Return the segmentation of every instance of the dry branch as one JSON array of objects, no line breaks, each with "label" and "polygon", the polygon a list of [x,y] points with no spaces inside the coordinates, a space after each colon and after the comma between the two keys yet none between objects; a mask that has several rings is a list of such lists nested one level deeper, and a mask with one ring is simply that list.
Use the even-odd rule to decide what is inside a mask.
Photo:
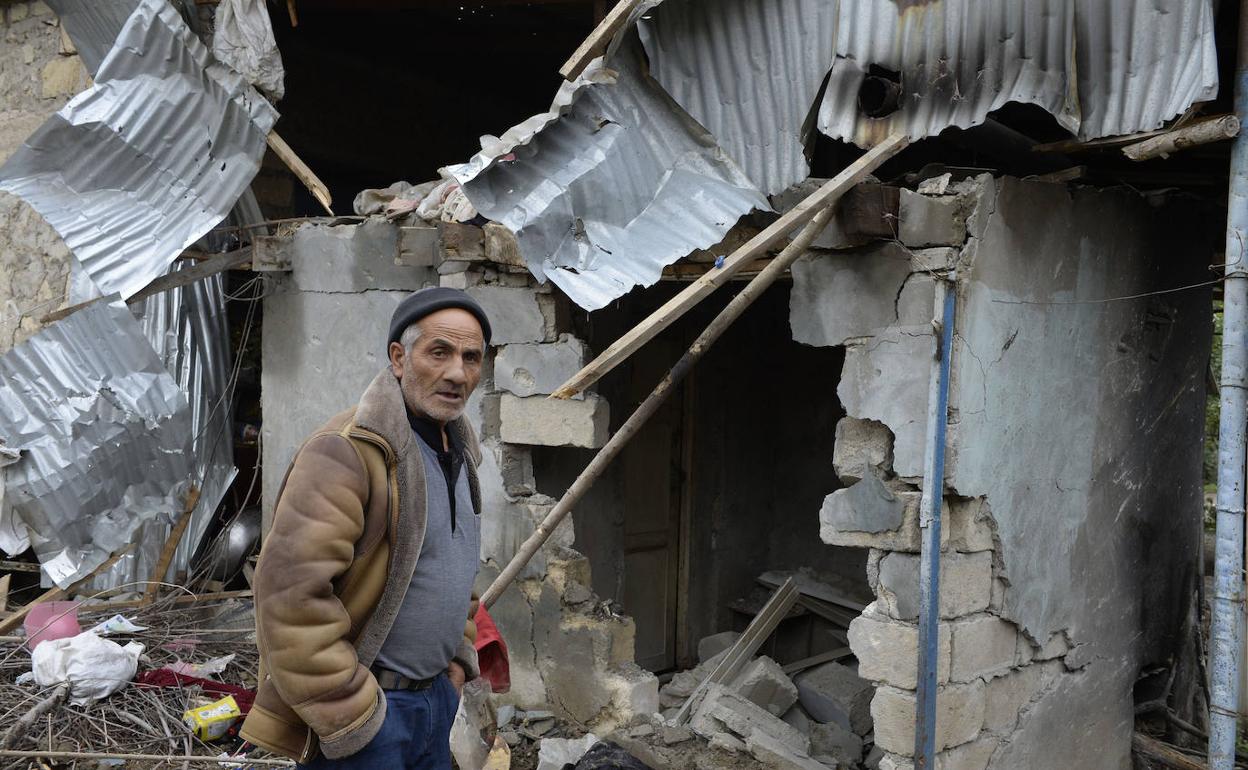
[{"label": "dry branch", "polygon": [[39,719],[66,699],[69,692],[69,683],[62,683],[56,687],[52,694],[37,703],[25,714],[17,720],[0,741],[0,748],[7,749],[16,743],[32,726]]}]

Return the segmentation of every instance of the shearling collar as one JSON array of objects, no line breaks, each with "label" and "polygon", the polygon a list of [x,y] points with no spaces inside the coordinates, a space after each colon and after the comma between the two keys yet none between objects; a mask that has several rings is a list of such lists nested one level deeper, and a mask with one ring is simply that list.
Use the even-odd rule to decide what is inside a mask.
[{"label": "shearling collar", "polygon": [[[409,445],[414,439],[399,381],[388,367],[384,367],[368,386],[359,402],[355,417],[355,425],[382,436],[397,454],[402,454],[410,449]],[[475,432],[464,415],[447,425],[448,432],[453,432],[473,465],[479,464],[481,459],[480,450]]]}]

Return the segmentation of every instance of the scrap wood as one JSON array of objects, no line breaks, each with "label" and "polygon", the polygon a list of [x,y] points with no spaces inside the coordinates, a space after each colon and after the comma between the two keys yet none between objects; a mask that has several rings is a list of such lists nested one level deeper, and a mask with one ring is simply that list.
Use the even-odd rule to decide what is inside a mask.
[{"label": "scrap wood", "polygon": [[8,573],[0,577],[0,612],[5,612],[7,609],[8,595],[11,577]]},{"label": "scrap wood", "polygon": [[[236,590],[177,596],[170,600],[170,604],[180,606],[212,601],[253,598],[252,590]],[[118,601],[103,601],[80,605],[80,611],[114,611],[124,609],[132,609],[148,606],[142,598],[138,600]]]},{"label": "scrap wood", "polygon": [[640,4],[640,0],[620,0],[616,4],[559,70],[560,74],[568,81],[574,81],[592,60],[604,54],[612,39],[624,26],[633,10]]},{"label": "scrap wood", "polygon": [[1213,117],[1181,127],[1124,147],[1122,151],[1129,158],[1135,161],[1141,161],[1158,157],[1165,158],[1171,153],[1195,146],[1227,140],[1236,137],[1240,130],[1240,121],[1234,114]]},{"label": "scrap wood", "polygon": [[233,761],[244,767],[251,765],[294,767],[295,763],[291,760],[285,759],[254,758],[246,757],[233,760],[219,756],[206,756],[167,754],[163,755],[101,752],[37,751],[0,750],[0,757],[31,759],[76,760],[105,760],[171,762],[175,761],[219,764],[224,762]]},{"label": "scrap wood", "polygon": [[129,553],[135,548],[135,544],[131,543],[113,555],[94,569],[87,575],[65,589],[54,587],[32,601],[0,622],[0,634],[4,634],[17,627],[30,611],[38,604],[50,601],[55,601],[70,595],[97,575],[112,567],[120,558]]},{"label": "scrap wood", "polygon": [[1187,755],[1172,747],[1156,739],[1137,731],[1133,736],[1132,746],[1135,751],[1167,767],[1176,770],[1208,770],[1205,763]]},{"label": "scrap wood", "polygon": [[780,586],[712,671],[693,691],[672,720],[676,725],[687,721],[694,705],[700,700],[700,694],[713,684],[724,684],[733,680],[744,666],[755,654],[764,641],[769,637],[797,600],[799,593],[794,580],[790,578]]},{"label": "scrap wood", "polygon": [[790,677],[796,674],[827,662],[837,661],[854,655],[850,647],[840,647],[832,650],[792,662],[782,666],[783,672]]},{"label": "scrap wood", "polygon": [[843,607],[856,613],[860,613],[864,610],[866,605],[839,591],[833,586],[801,572],[770,571],[758,576],[758,582],[768,587],[774,588],[780,585],[787,579],[795,580],[799,592],[804,596]]},{"label": "scrap wood", "polygon": [[[289,168],[323,207],[330,216],[334,216],[331,206],[332,198],[327,187],[312,170],[275,131],[271,131],[267,136],[268,145],[273,151]],[[298,22],[295,18],[293,0],[290,0],[289,8],[292,14],[292,26],[296,26]]]},{"label": "scrap wood", "polygon": [[[613,343],[601,354],[555,391],[551,398],[570,399],[595,382],[682,316],[690,309],[731,279],[735,273],[754,262],[756,258],[798,228],[809,223],[820,213],[826,211],[847,192],[887,160],[908,145],[909,141],[904,135],[895,133],[886,138],[724,259],[721,267],[706,273]],[[805,245],[798,254],[791,254],[787,261],[777,256],[760,275],[779,264],[781,272],[805,252]]]},{"label": "scrap wood", "polygon": [[830,201],[810,219],[796,238],[757,276],[736,295],[697,338],[667,374],[593,458],[535,530],[521,545],[511,560],[482,595],[481,604],[487,609],[518,576],[528,562],[553,533],[555,529],[623,448],[659,408],[710,347],[727,329],[810,245],[834,215]]},{"label": "scrap wood", "polygon": [[177,548],[190,522],[192,514],[200,498],[200,488],[196,485],[191,485],[184,504],[184,509],[178,520],[171,529],[158,560],[150,575],[148,584],[145,590],[143,600],[144,604],[150,604],[154,599],[174,557]]}]

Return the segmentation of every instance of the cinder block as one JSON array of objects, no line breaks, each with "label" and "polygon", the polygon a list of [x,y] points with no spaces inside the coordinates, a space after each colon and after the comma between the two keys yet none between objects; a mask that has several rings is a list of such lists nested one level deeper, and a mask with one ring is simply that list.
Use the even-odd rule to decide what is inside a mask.
[{"label": "cinder block", "polygon": [[[586,351],[584,343],[575,337],[565,334],[555,343],[533,343],[504,345],[500,350],[495,361],[495,384],[499,388],[521,397],[550,394],[579,371],[585,363]],[[577,394],[574,399],[582,400],[585,394]]]},{"label": "cinder block", "polygon": [[947,519],[950,532],[949,543],[956,550],[967,553],[994,550],[994,531],[987,502],[982,498],[961,499],[957,498],[946,498]]},{"label": "cinder block", "polygon": [[741,696],[722,686],[712,684],[694,707],[689,726],[696,732],[708,738],[723,732],[728,732],[745,739],[747,743],[757,737],[768,738],[801,753],[809,751],[809,739],[798,730]]},{"label": "cinder block", "polygon": [[811,740],[810,752],[812,756],[836,767],[858,767],[863,757],[863,741],[861,737],[835,723],[812,725],[810,736]]},{"label": "cinder block", "polygon": [[[841,523],[859,518],[858,514],[840,510],[844,506],[851,506],[855,504],[854,496],[843,488],[826,497],[820,512],[820,536],[822,541],[828,544],[859,548],[871,548],[888,551],[920,553],[921,535],[918,519],[921,492],[892,491],[893,496],[903,503],[902,515],[900,525],[895,529],[877,532],[865,532],[843,529]],[[948,541],[948,528],[942,528],[941,536],[942,548]]]},{"label": "cinder block", "polygon": [[[849,644],[859,662],[858,674],[865,679],[904,689],[916,689],[917,683],[918,626],[880,618],[873,612],[873,606],[851,622],[848,632]],[[938,629],[937,668],[938,682],[943,683],[949,680],[951,649],[951,636],[948,624],[941,624]]]},{"label": "cinder block", "polygon": [[980,678],[988,679],[1007,672],[1016,664],[1018,633],[1015,625],[993,615],[984,615],[955,621],[949,624],[951,631],[950,678],[956,682],[965,682]]},{"label": "cinder block", "polygon": [[545,339],[545,322],[542,311],[538,304],[537,295],[532,289],[511,288],[491,286],[476,286],[466,291],[482,305],[490,321],[492,332],[491,344],[498,345],[513,343],[540,342]]},{"label": "cinder block", "polygon": [[[947,552],[942,554],[940,578],[940,614],[942,618],[952,618],[976,613],[989,608],[992,590],[992,555],[988,552],[965,554]],[[902,620],[914,620],[918,618],[919,602],[918,578],[919,558],[916,554],[890,553],[880,560],[877,590],[881,606],[890,616]]]},{"label": "cinder block", "polygon": [[954,196],[935,196],[923,195],[903,189],[901,193],[899,210],[900,226],[900,240],[907,246],[914,248],[937,246],[959,246],[966,241],[967,233],[965,218],[959,198]]},{"label": "cinder block", "polygon": [[837,490],[828,497],[821,511],[827,524],[837,532],[856,532],[876,534],[896,531],[901,527],[905,519],[906,500],[896,494],[878,477],[879,471],[868,468],[864,477],[848,488]]},{"label": "cinder block", "polygon": [[751,661],[744,667],[733,683],[733,687],[738,693],[775,716],[782,716],[798,699],[798,690],[779,665],[769,657],[763,656]]},{"label": "cinder block", "polygon": [[874,689],[873,685],[846,666],[836,662],[829,662],[811,669],[797,676],[795,680],[801,704],[814,720],[823,723],[834,722],[862,736],[871,731],[870,704]]},{"label": "cinder block", "polygon": [[501,438],[506,443],[548,446],[571,446],[589,448],[599,448],[607,442],[609,428],[609,410],[607,402],[595,394],[588,394],[584,401],[549,399],[540,396],[521,398],[506,393],[501,396]]},{"label": "cinder block", "polygon": [[867,469],[891,470],[893,453],[893,434],[884,424],[874,420],[856,418],[846,416],[836,424],[833,462],[838,478],[847,486],[855,483],[865,476]]},{"label": "cinder block", "polygon": [[[984,723],[985,705],[985,687],[981,681],[963,685],[948,685],[939,689],[937,694],[935,743],[938,751],[966,743],[977,738]],[[883,686],[877,690],[871,705],[871,712],[874,722],[874,736],[876,744],[888,752],[907,757],[913,756],[914,748],[916,696],[914,692]]]}]

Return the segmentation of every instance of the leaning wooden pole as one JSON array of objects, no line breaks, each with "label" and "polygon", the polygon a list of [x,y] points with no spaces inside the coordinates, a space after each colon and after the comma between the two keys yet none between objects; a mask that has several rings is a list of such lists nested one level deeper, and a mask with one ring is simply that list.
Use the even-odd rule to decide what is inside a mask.
[{"label": "leaning wooden pole", "polygon": [[[833,216],[833,206],[828,203],[817,211],[793,241],[737,294],[700,335],[664,378],[594,457],[485,592],[481,600],[488,609],[520,573],[570,511],[602,474],[608,466],[672,393],[706,351],[742,313],[804,253]],[[865,155],[858,163],[870,162]]]},{"label": "leaning wooden pole", "polygon": [[554,392],[551,398],[570,399],[591,385],[678,319],[690,309],[775,245],[811,220],[815,213],[835,203],[850,189],[862,181],[885,161],[908,145],[909,139],[901,134],[891,134],[798,204],[726,257],[719,268],[708,271],[609,346],[596,358]]}]

